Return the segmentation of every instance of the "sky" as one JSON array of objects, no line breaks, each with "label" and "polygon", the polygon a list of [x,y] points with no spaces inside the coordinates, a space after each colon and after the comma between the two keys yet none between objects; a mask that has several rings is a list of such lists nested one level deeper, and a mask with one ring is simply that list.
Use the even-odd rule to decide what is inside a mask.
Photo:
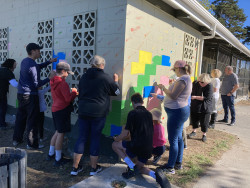
[{"label": "sky", "polygon": [[[245,26],[250,26],[250,10],[249,12],[250,4],[250,0],[239,0],[238,4],[240,8],[243,8],[245,15],[248,16],[246,21],[244,25]],[[249,48],[247,49],[250,49],[250,45],[245,45]]]},{"label": "sky", "polygon": [[[245,14],[247,17],[247,19],[244,25],[245,26],[250,26],[250,10],[249,12],[250,4],[250,0],[238,0],[238,6],[243,9]],[[250,45],[245,45],[249,50],[250,50]],[[213,0],[210,0],[210,2],[213,2]]]}]

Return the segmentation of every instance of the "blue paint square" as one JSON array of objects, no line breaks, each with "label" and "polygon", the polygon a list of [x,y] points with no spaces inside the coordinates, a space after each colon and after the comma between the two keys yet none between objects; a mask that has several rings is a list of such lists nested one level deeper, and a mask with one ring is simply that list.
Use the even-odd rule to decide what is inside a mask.
[{"label": "blue paint square", "polygon": [[111,131],[110,136],[120,135],[120,134],[122,130],[122,126],[111,125],[110,133]]},{"label": "blue paint square", "polygon": [[171,66],[170,59],[170,57],[168,56],[162,55],[162,66]]},{"label": "blue paint square", "polygon": [[57,58],[57,62],[53,62],[52,66],[52,70],[56,70],[56,66],[59,62],[61,60],[65,60],[66,56],[67,55],[63,52],[59,52],[56,54],[55,55],[53,50],[53,58]]},{"label": "blue paint square", "polygon": [[153,86],[146,86],[144,87],[143,98],[153,97],[152,96],[150,93],[154,93],[155,91],[155,87]]}]

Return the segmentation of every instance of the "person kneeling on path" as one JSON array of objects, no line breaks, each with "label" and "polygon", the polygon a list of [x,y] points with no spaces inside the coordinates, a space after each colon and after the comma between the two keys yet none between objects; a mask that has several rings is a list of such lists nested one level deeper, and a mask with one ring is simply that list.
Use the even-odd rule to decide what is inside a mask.
[{"label": "person kneeling on path", "polygon": [[69,74],[73,75],[74,74],[70,69],[70,65],[65,62],[61,62],[56,65],[56,76],[53,77],[50,82],[52,99],[53,99],[52,109],[52,113],[55,129],[56,130],[52,138],[51,138],[49,154],[48,153],[47,160],[55,159],[54,166],[60,166],[70,161],[70,159],[65,158],[62,154],[62,149],[64,134],[71,131],[71,113],[73,109],[72,105],[72,101],[76,98],[77,94],[77,89],[73,87],[71,93],[69,86],[65,80]]},{"label": "person kneeling on path", "polygon": [[[155,172],[144,166],[148,160],[151,156],[152,151],[153,147],[153,137],[154,131],[152,115],[144,106],[142,106],[143,102],[143,98],[139,93],[135,93],[135,94],[131,96],[131,100],[134,110],[130,111],[127,117],[127,122],[125,127],[122,131],[120,135],[116,137],[114,137],[114,141],[112,145],[113,150],[118,154],[118,156],[122,158],[128,166],[127,171],[121,174],[123,177],[127,179],[134,177],[138,172],[148,175],[155,179],[162,187],[171,187],[164,173],[160,168]],[[131,141],[125,141],[127,138],[129,134]]]},{"label": "person kneeling on path", "polygon": [[210,117],[212,110],[213,89],[213,85],[209,82],[211,82],[210,75],[204,73],[199,76],[198,81],[194,81],[193,83],[193,87],[191,95],[191,118],[192,122],[193,130],[187,137],[192,138],[196,136],[196,130],[198,127],[200,122],[201,130],[203,133],[202,142],[206,142],[207,139],[206,134],[209,125]]},{"label": "person kneeling on path", "polygon": [[150,111],[152,115],[153,119],[154,130],[153,141],[153,150],[152,154],[154,155],[153,162],[153,164],[157,164],[157,163],[160,159],[162,155],[165,151],[166,148],[165,143],[166,145],[166,140],[164,131],[164,127],[161,124],[161,117],[162,113],[160,109],[155,108]]}]

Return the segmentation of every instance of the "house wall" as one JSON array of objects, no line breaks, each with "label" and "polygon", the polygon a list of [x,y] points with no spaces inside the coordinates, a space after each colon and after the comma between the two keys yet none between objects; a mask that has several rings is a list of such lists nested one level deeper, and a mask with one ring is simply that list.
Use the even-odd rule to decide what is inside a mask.
[{"label": "house wall", "polygon": [[[112,77],[114,73],[119,73],[120,85],[122,85],[123,68],[126,14],[126,8],[127,2],[123,0],[52,0],[1,0],[0,13],[0,28],[7,28],[8,32],[8,57],[16,60],[18,65],[14,73],[19,80],[20,64],[23,58],[27,57],[25,48],[28,43],[35,42],[44,46],[42,53],[42,58],[36,61],[39,63],[49,59],[53,56],[63,58],[70,64],[75,75],[71,77],[69,76],[66,81],[69,83],[70,87],[76,87],[81,76],[89,67],[89,60],[96,54],[103,56],[106,62],[105,72],[109,73]],[[8,96],[8,104],[14,108],[16,105],[16,89],[10,86],[10,92]],[[45,114],[47,117],[51,118],[51,112],[50,107],[52,103],[51,94],[47,93],[45,98],[48,105],[48,109]],[[85,23],[91,24],[91,20],[85,19],[86,14],[91,15],[93,12],[94,17],[89,18],[94,20],[94,25],[85,29]],[[72,124],[75,124],[77,117],[77,100],[74,101],[75,110],[72,114]],[[42,78],[47,77],[52,67],[42,70]],[[94,36],[90,38],[84,37],[85,32],[94,32]],[[105,128],[103,133],[110,136],[110,129]],[[112,98],[116,100],[120,100],[121,96]],[[79,27],[81,21],[83,27]],[[44,32],[50,28],[53,30]],[[93,44],[90,43],[93,38]],[[87,44],[84,43],[86,38]]]},{"label": "house wall", "polygon": [[[130,98],[133,93],[138,92],[144,96],[144,104],[149,110],[153,107],[163,108],[163,104],[158,104],[158,101],[148,97],[148,92],[149,90],[161,93],[161,91],[156,88],[152,88],[152,86],[161,83],[168,86],[168,80],[175,77],[174,72],[170,70],[176,60],[185,60],[190,64],[193,70],[191,77],[193,81],[198,74],[196,68],[198,65],[199,52],[201,33],[158,8],[149,3],[144,0],[128,0],[126,22],[125,44],[123,76],[122,97],[122,112],[121,125],[124,125],[126,121],[126,115],[131,108],[130,105]],[[167,117],[163,109],[162,121],[164,125],[166,123]]]},{"label": "house wall", "polygon": [[[194,70],[197,65],[199,50],[199,45],[201,34],[192,28],[144,0],[130,0],[126,1],[122,0],[55,0],[51,1],[47,0],[2,0],[4,6],[0,6],[0,28],[8,28],[8,57],[14,59],[19,63],[15,72],[16,78],[19,79],[20,63],[27,55],[25,49],[26,45],[31,42],[38,42],[44,46],[42,59],[37,62],[42,62],[50,57],[63,55],[76,74],[72,77],[66,78],[71,87],[77,86],[78,81],[80,77],[89,66],[89,59],[95,54],[105,57],[107,64],[104,70],[112,76],[115,72],[119,74],[119,81],[122,91],[122,95],[118,97],[112,97],[110,110],[103,133],[108,136],[118,134],[121,130],[121,126],[125,124],[128,111],[131,111],[130,97],[135,92],[140,92],[144,97],[145,106],[150,107],[162,106],[156,100],[152,100],[148,96],[147,92],[151,90],[154,83],[164,83],[167,87],[169,79],[176,77],[170,70],[176,60],[183,59],[189,62]],[[16,106],[16,89],[11,88],[9,95],[9,105]],[[93,44],[87,38],[87,44],[84,43],[84,33],[90,31],[94,31]],[[92,24],[84,17],[93,14],[94,25],[85,29],[85,23]],[[77,117],[77,101],[74,102],[75,110],[72,116],[72,124],[75,124]],[[44,29],[47,29],[52,26],[52,31],[41,33],[41,24],[51,23],[51,26],[46,25]],[[49,107],[51,104],[51,97],[49,92],[45,97]],[[42,77],[47,77],[51,67],[42,72]],[[79,27],[79,19],[82,15],[83,28]],[[46,113],[47,118],[51,116],[50,106]],[[165,122],[167,118],[165,112],[161,120]],[[197,76],[197,72],[193,71],[192,80]],[[91,55],[83,55],[85,49]],[[81,55],[75,55],[81,50]],[[82,34],[82,38],[78,37]]]}]

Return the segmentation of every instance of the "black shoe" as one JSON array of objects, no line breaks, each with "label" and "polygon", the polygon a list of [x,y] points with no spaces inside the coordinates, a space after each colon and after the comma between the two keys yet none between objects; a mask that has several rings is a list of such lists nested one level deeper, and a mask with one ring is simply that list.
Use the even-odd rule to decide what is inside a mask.
[{"label": "black shoe", "polygon": [[207,140],[207,139],[206,135],[203,135],[202,140],[204,142],[208,141]]},{"label": "black shoe", "polygon": [[93,176],[100,172],[102,169],[103,168],[99,165],[96,165],[96,166],[95,170],[94,168],[91,168],[90,175],[91,176]]},{"label": "black shoe", "polygon": [[46,158],[47,161],[50,161],[55,158],[55,154],[54,154],[51,156],[48,154]]},{"label": "black shoe", "polygon": [[196,136],[196,132],[193,132],[189,134],[188,137],[189,138],[195,137]]},{"label": "black shoe", "polygon": [[135,165],[133,169],[132,169],[128,167],[127,166],[127,171],[123,173],[122,172],[122,176],[126,179],[129,179],[135,176],[136,174],[137,168]]},{"label": "black shoe", "polygon": [[175,169],[170,167],[163,167],[162,169],[164,173],[169,174],[175,174]]},{"label": "black shoe", "polygon": [[231,122],[231,123],[227,125],[229,126],[234,126],[235,124],[235,122]]},{"label": "black shoe", "polygon": [[171,188],[171,185],[168,180],[166,176],[161,168],[157,168],[155,174],[156,178],[156,182],[162,187],[160,188]]},{"label": "black shoe", "polygon": [[182,170],[183,168],[182,163],[176,163],[174,167],[175,170]]},{"label": "black shoe", "polygon": [[15,147],[22,143],[23,143],[23,141],[17,142],[19,141],[13,140],[13,146]]},{"label": "black shoe", "polygon": [[184,149],[188,149],[186,144],[185,146],[184,144]]},{"label": "black shoe", "polygon": [[57,167],[61,166],[71,161],[71,159],[67,158],[66,158],[62,155],[61,159],[59,161],[55,160],[54,162],[54,166]]},{"label": "black shoe", "polygon": [[72,176],[77,176],[79,172],[83,171],[83,169],[82,165],[78,165],[78,168],[73,167],[71,173]]},{"label": "black shoe", "polygon": [[215,124],[211,124],[211,126],[210,124],[208,128],[213,129],[215,128]]},{"label": "black shoe", "polygon": [[26,148],[26,149],[30,150],[34,150],[41,149],[45,147],[43,144],[39,144],[37,148],[27,145]]},{"label": "black shoe", "polygon": [[153,163],[154,164],[158,164],[156,163],[160,160],[161,156],[161,155],[157,156],[154,156]]},{"label": "black shoe", "polygon": [[223,120],[219,120],[216,122],[224,123],[228,123],[228,120],[222,119]]}]

